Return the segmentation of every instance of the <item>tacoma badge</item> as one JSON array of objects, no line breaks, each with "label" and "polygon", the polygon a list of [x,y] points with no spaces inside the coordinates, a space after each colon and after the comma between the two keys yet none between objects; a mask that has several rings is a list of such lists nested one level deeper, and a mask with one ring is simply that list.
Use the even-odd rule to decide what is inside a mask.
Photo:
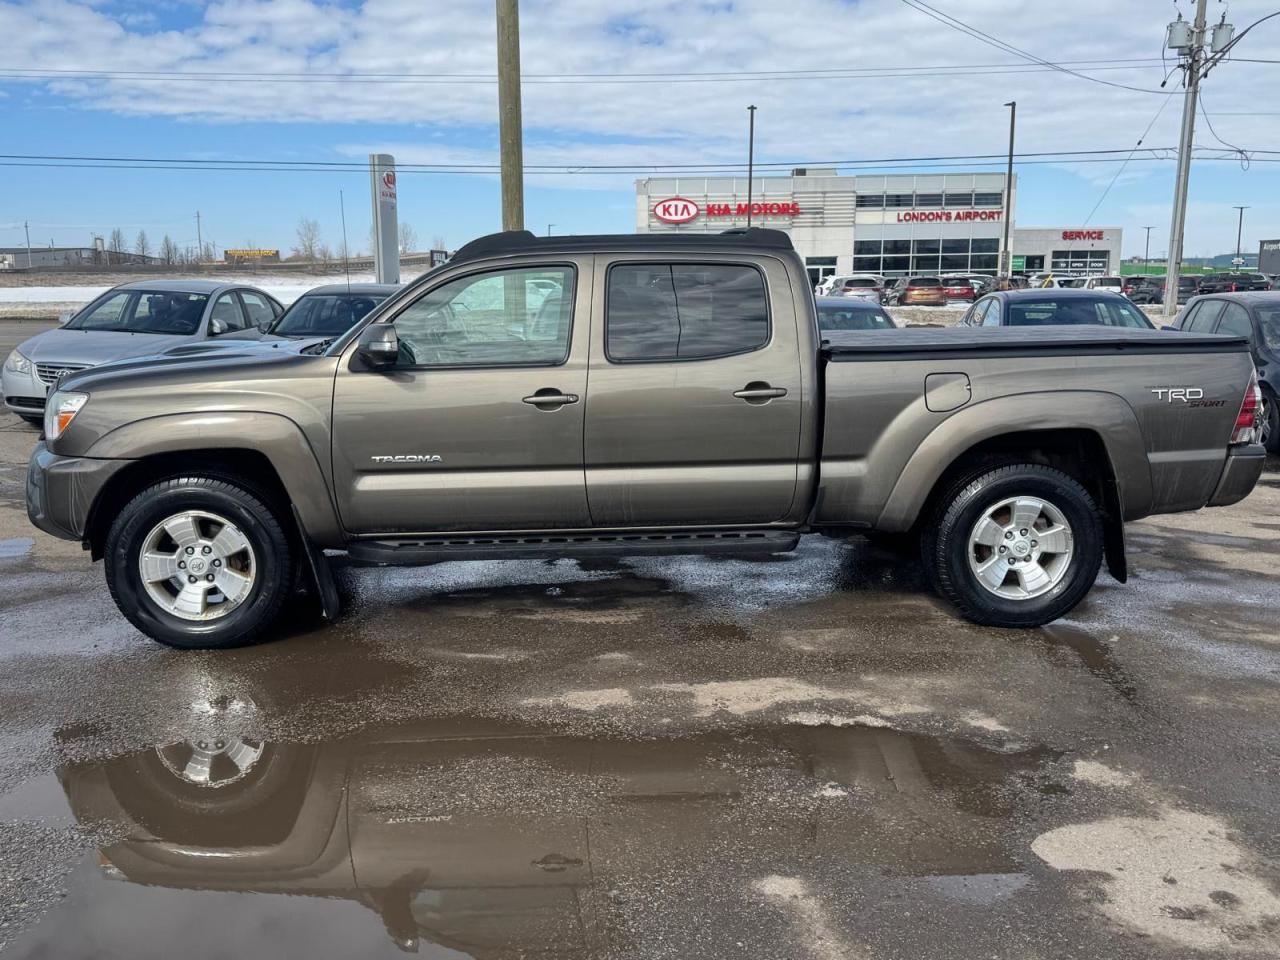
[{"label": "tacoma badge", "polygon": [[376,455],[369,457],[373,462],[381,464],[390,463],[438,463],[442,462],[442,458],[438,455]]}]

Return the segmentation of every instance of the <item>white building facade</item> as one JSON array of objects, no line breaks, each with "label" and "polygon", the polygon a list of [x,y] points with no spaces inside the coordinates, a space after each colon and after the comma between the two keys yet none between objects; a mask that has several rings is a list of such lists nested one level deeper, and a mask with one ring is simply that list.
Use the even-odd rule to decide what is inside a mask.
[{"label": "white building facade", "polygon": [[[790,176],[753,177],[750,204],[752,225],[787,231],[815,283],[833,274],[872,273],[888,276],[949,273],[998,273],[1006,218],[1004,173],[873,175],[841,176],[833,169],[795,169]],[[748,225],[748,183],[745,177],[647,178],[636,182],[637,231],[644,233],[716,232]],[[1020,234],[1010,223],[1015,272],[1038,272],[1029,265],[1043,257],[1045,271],[1058,252],[1071,251],[1066,261],[1095,265],[1077,272],[1105,272],[1118,269],[1120,230],[1106,228],[1107,241],[1068,241],[1061,238],[1070,233],[1096,233],[1072,228],[1026,231],[1027,261],[1019,266]],[[1095,250],[1106,250],[1107,262],[1087,256],[1076,256],[1076,251]],[[1016,174],[1010,207],[1016,209]]]}]

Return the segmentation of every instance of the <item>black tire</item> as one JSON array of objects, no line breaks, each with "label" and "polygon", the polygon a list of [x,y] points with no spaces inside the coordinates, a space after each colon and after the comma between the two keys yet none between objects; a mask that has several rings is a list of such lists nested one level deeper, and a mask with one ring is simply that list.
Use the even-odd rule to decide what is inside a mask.
[{"label": "black tire", "polygon": [[31,416],[23,414],[19,414],[20,418],[29,425],[39,428],[43,428],[43,417],[37,416]]},{"label": "black tire", "polygon": [[[271,498],[245,481],[203,476],[166,479],[143,490],[122,509],[110,528],[105,556],[106,579],[114,601],[128,620],[144,634],[162,644],[183,649],[222,649],[254,643],[275,621],[295,582],[294,551],[281,518],[270,504]],[[157,604],[147,592],[138,568],[138,556],[147,534],[164,519],[186,510],[203,510],[228,519],[246,536],[254,552],[257,576],[240,606],[215,620],[197,621],[179,618]]]},{"label": "black tire", "polygon": [[[1103,556],[1103,532],[1100,511],[1088,492],[1072,477],[1052,467],[1026,463],[999,467],[959,481],[942,497],[934,522],[926,524],[922,540],[922,559],[935,588],[968,621],[984,625],[1023,628],[1040,626],[1061,617],[1077,605],[1094,584]],[[1048,593],[1025,599],[1007,599],[988,590],[971,570],[968,558],[970,532],[986,510],[1005,499],[1019,496],[1035,496],[1054,504],[1065,517],[1073,535],[1072,556],[1060,581]]]},{"label": "black tire", "polygon": [[1275,394],[1269,388],[1263,388],[1262,392],[1264,405],[1263,437],[1265,446],[1269,453],[1280,453],[1280,405]]}]

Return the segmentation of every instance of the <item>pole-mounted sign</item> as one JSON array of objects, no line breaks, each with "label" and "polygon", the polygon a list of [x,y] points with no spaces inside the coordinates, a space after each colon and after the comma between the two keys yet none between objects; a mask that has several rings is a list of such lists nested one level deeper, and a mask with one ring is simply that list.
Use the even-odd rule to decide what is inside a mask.
[{"label": "pole-mounted sign", "polygon": [[376,283],[400,283],[396,178],[394,157],[388,154],[370,154],[369,161],[373,218],[373,230],[374,246],[373,254]]}]

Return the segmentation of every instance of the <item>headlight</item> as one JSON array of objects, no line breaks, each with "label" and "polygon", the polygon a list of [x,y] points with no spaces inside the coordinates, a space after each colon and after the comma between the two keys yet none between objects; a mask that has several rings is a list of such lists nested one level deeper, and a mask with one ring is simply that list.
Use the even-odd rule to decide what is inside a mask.
[{"label": "headlight", "polygon": [[4,369],[17,374],[26,374],[31,372],[32,368],[32,362],[18,351],[15,349],[9,355],[4,364]]},{"label": "headlight", "polygon": [[57,390],[47,399],[44,418],[44,431],[47,442],[56,440],[67,428],[88,400],[87,394]]}]

